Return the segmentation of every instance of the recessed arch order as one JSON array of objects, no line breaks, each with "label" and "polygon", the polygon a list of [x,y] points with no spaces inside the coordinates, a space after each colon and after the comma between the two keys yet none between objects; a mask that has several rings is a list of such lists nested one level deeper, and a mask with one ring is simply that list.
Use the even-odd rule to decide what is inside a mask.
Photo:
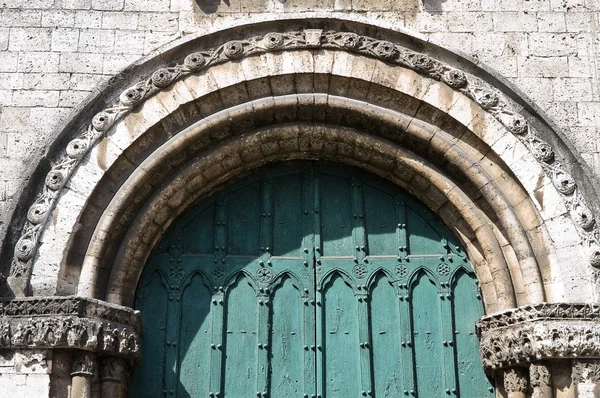
[{"label": "recessed arch order", "polygon": [[16,244],[9,280],[15,294],[54,295],[76,294],[130,306],[137,281],[150,251],[173,220],[193,202],[225,182],[266,163],[292,159],[319,159],[359,166],[400,185],[436,212],[465,246],[480,282],[487,313],[548,301],[594,301],[595,291],[590,281],[598,260],[597,229],[590,203],[574,177],[586,178],[570,149],[532,107],[491,74],[449,51],[402,33],[348,20],[292,20],[284,26],[268,22],[239,27],[189,40],[127,70],[103,93],[104,101],[92,104],[67,126],[53,149],[52,164],[27,214],[27,221]]}]

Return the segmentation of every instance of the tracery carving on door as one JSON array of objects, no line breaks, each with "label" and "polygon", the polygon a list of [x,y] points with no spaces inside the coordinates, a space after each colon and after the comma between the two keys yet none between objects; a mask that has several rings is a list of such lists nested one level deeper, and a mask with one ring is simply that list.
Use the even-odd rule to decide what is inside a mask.
[{"label": "tracery carving on door", "polygon": [[233,184],[191,207],[170,227],[147,264],[137,289],[136,304],[145,320],[142,338],[144,360],[135,374],[132,396],[233,397],[251,396],[264,397],[342,397],[459,396],[463,390],[473,397],[492,396],[493,391],[485,378],[478,355],[475,321],[484,313],[473,272],[460,245],[430,211],[398,187],[352,168],[322,164],[301,163],[270,167]]}]

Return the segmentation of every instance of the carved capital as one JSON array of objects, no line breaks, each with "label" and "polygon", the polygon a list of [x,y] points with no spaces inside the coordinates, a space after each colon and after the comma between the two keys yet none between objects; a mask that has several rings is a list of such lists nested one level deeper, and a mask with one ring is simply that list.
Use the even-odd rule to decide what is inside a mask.
[{"label": "carved capital", "polygon": [[524,369],[518,368],[512,368],[504,372],[504,387],[507,392],[526,392],[528,387],[528,381],[526,373]]},{"label": "carved capital", "polygon": [[523,365],[545,359],[562,359],[571,357],[584,358],[600,358],[600,307],[592,304],[540,304],[532,306],[527,306],[482,318],[477,324],[477,332],[480,339],[480,353],[484,367],[488,370],[514,367],[516,365]]},{"label": "carved capital", "polygon": [[72,366],[71,372],[71,376],[78,376],[93,377],[96,371],[97,366],[96,355],[92,353],[79,353],[74,356]]},{"label": "carved capital", "polygon": [[573,368],[573,379],[575,383],[596,383],[600,382],[600,360],[590,360],[586,361],[575,361]]},{"label": "carved capital", "polygon": [[532,387],[542,387],[551,386],[551,375],[550,371],[546,365],[540,364],[531,364],[529,370],[529,377],[530,383]]},{"label": "carved capital", "polygon": [[140,343],[139,332],[141,323],[139,313],[129,308],[109,304],[98,300],[75,297],[48,297],[44,298],[26,298],[0,301],[0,348],[25,349],[51,349],[60,348],[77,349],[134,359],[140,355]]},{"label": "carved capital", "polygon": [[122,358],[112,357],[103,357],[101,361],[100,368],[100,381],[114,381],[118,382],[122,381],[124,376],[127,372],[128,364],[126,360]]}]

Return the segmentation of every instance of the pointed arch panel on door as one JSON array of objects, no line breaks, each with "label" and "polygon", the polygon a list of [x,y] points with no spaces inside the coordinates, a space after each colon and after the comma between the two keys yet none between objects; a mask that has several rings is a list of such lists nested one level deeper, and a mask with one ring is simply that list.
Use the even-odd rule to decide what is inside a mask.
[{"label": "pointed arch panel on door", "polygon": [[[457,396],[461,389],[489,397],[491,393],[478,358],[478,345],[474,330],[475,321],[484,314],[475,276],[459,243],[431,212],[406,192],[388,182],[352,168],[329,164],[300,162],[267,167],[220,190],[192,206],[175,221],[152,254],[138,285],[136,304],[146,322],[142,338],[146,365],[135,372],[134,395],[161,394],[172,391],[175,396],[246,396],[252,390],[259,397],[299,396],[348,397],[379,396]],[[151,311],[147,302],[167,310]]]}]

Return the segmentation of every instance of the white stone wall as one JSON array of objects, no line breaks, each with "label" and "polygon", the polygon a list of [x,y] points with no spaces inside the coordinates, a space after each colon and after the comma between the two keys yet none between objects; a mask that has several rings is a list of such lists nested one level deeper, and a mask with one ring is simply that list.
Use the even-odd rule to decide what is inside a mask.
[{"label": "white stone wall", "polygon": [[97,86],[140,57],[165,44],[184,36],[215,30],[247,20],[266,20],[304,11],[319,12],[323,15],[351,15],[364,21],[412,31],[480,60],[506,77],[543,109],[573,143],[574,149],[592,169],[596,177],[600,176],[600,100],[598,70],[600,0],[286,0],[43,0],[1,0],[0,8],[0,239],[4,236],[17,193],[26,181],[31,164],[42,156],[52,139],[54,130]]}]

